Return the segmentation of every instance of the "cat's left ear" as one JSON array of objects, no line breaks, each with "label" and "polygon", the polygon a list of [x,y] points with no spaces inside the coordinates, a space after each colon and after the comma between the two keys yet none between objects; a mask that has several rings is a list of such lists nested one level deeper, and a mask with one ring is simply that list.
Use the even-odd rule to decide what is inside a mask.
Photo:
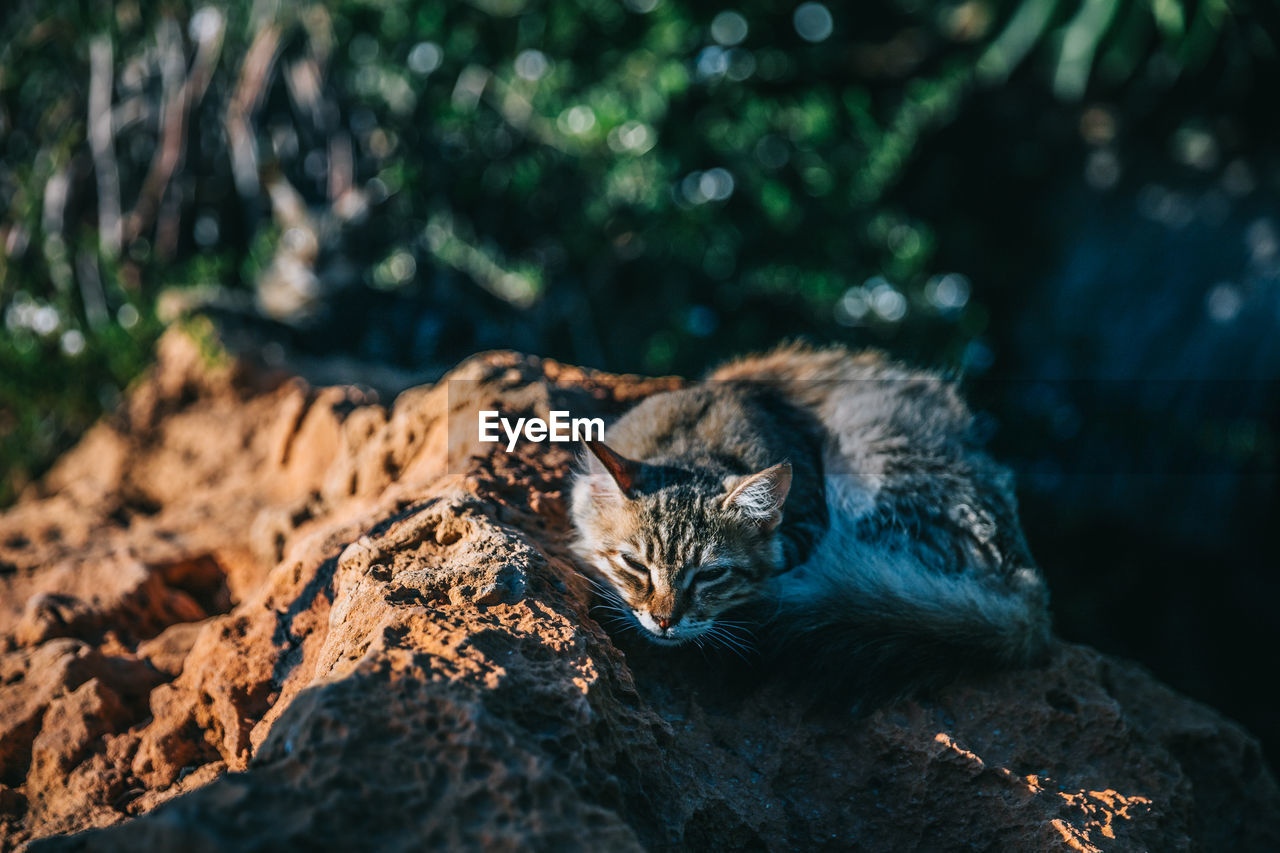
[{"label": "cat's left ear", "polygon": [[594,493],[599,497],[607,497],[617,493],[629,498],[634,497],[638,487],[642,465],[619,454],[602,441],[590,440],[584,442],[591,455],[588,459],[589,473],[592,479]]},{"label": "cat's left ear", "polygon": [[744,478],[729,478],[726,483],[730,490],[722,505],[727,509],[736,509],[755,521],[766,531],[774,530],[782,520],[782,510],[792,482],[792,468],[789,462],[785,461]]}]

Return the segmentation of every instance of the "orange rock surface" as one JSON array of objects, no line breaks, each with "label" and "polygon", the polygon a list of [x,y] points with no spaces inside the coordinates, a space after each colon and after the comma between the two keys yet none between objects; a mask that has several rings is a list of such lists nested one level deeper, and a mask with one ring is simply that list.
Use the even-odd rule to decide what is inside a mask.
[{"label": "orange rock surface", "polygon": [[546,417],[550,408],[606,417],[676,381],[600,374],[506,352],[476,356],[434,386],[408,390],[387,410],[350,388],[310,389],[298,380],[238,364],[207,364],[191,341],[173,332],[163,339],[154,372],[0,520],[0,849],[52,850],[395,849],[1128,850],[1280,850],[1280,794],[1255,741],[1233,723],[1164,687],[1138,666],[1063,643],[1045,668],[972,680],[859,717],[814,702],[746,662],[650,646],[601,629],[567,548],[565,479],[573,459],[567,445],[528,445],[512,453],[472,441],[449,421],[471,424],[479,408]]}]

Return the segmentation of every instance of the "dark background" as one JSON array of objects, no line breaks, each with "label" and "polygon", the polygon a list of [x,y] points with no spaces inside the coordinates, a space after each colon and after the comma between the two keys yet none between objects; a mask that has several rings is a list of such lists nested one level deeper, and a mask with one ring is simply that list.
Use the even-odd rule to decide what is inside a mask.
[{"label": "dark background", "polygon": [[1017,467],[1028,537],[1052,584],[1060,633],[1142,661],[1171,684],[1242,721],[1280,757],[1280,722],[1266,678],[1277,644],[1280,394],[1280,166],[1274,93],[1280,78],[1275,7],[1264,3],[878,0],[854,5],[748,2],[719,6],[659,0],[480,0],[467,4],[74,3],[22,1],[0,15],[0,503],[12,500],[145,369],[156,335],[173,322],[204,334],[210,316],[224,339],[323,382],[361,382],[389,398],[483,348],[510,347],[617,371],[699,373],[719,359],[791,336],[877,347],[963,377],[999,456]]}]

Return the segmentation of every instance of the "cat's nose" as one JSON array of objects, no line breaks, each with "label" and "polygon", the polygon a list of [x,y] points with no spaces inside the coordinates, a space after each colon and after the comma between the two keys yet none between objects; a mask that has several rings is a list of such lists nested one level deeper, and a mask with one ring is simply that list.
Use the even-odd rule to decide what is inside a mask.
[{"label": "cat's nose", "polygon": [[656,622],[659,627],[664,630],[668,629],[671,625],[671,618],[657,618]]}]

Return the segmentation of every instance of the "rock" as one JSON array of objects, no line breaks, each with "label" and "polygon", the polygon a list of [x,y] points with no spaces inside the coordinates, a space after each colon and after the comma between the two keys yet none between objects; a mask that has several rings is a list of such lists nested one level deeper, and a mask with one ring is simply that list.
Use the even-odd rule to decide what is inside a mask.
[{"label": "rock", "polygon": [[[109,656],[77,640],[63,638],[49,641],[33,648],[22,648],[0,656],[0,783],[16,784],[27,775],[35,740],[56,702],[91,680],[98,681],[100,693],[123,696],[134,704],[140,704],[160,679],[159,674],[144,662],[129,658]],[[76,713],[72,705],[49,717],[49,725],[71,723]],[[28,788],[25,795],[29,800],[36,792]]]},{"label": "rock", "polygon": [[162,574],[133,560],[105,560],[95,572],[73,571],[70,563],[64,564],[62,572],[49,571],[44,579],[54,589],[74,588],[82,597],[65,592],[43,591],[32,596],[23,611],[14,634],[18,645],[31,646],[56,637],[73,637],[90,640],[105,629],[128,633],[136,638],[150,636],[169,625],[203,619],[206,614],[199,604],[183,590],[169,585]]},{"label": "rock", "polygon": [[145,659],[157,670],[170,678],[178,676],[182,671],[186,658],[206,623],[202,621],[179,623],[171,626],[152,639],[142,641],[137,646],[135,652],[138,658]]},{"label": "rock", "polygon": [[122,792],[123,780],[119,772],[107,761],[100,760],[107,747],[104,736],[127,729],[136,716],[122,699],[99,678],[93,678],[71,692],[50,703],[31,749],[31,761],[25,786],[29,799],[28,827],[42,834],[80,828],[89,816],[81,813],[86,804],[99,823],[112,822],[113,814],[106,801]]},{"label": "rock", "polygon": [[611,376],[509,353],[475,356],[433,387],[409,390],[386,411],[352,388],[314,389],[234,363],[205,364],[183,337],[169,334],[152,375],[0,522],[0,616],[0,789],[0,849],[51,850],[208,850],[321,846],[332,849],[610,849],[1109,850],[1280,849],[1280,794],[1255,740],[1222,716],[1165,688],[1138,666],[1060,642],[1045,667],[969,680],[859,716],[816,702],[734,656],[650,647],[634,636],[606,634],[569,552],[564,488],[573,458],[564,445],[527,446],[513,453],[475,444],[464,428],[482,407],[545,417],[551,408],[607,417],[675,381]]}]

